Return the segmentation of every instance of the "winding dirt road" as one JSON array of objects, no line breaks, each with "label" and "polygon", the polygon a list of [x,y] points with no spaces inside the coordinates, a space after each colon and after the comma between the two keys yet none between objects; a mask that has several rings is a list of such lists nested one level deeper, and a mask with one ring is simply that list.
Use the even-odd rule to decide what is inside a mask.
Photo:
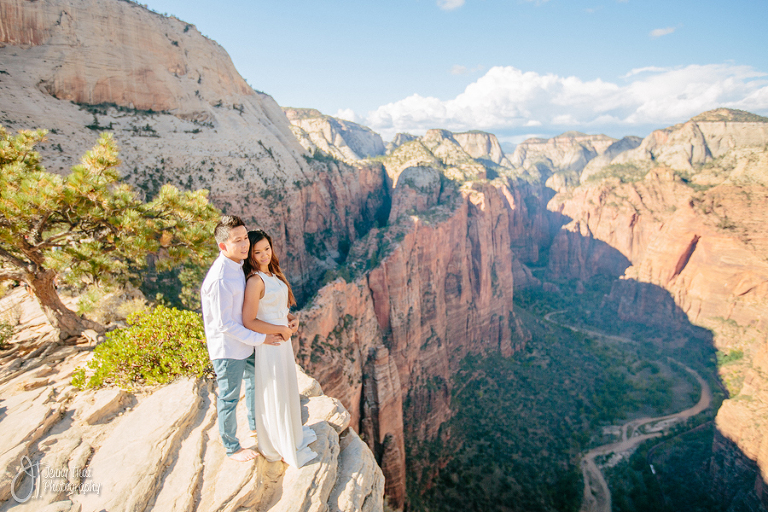
[{"label": "winding dirt road", "polygon": [[[648,439],[661,436],[663,431],[676,423],[684,421],[706,410],[710,405],[712,398],[711,390],[707,382],[694,370],[671,358],[667,359],[677,362],[696,378],[701,388],[701,395],[697,404],[690,408],[680,412],[664,416],[652,418],[648,417],[633,420],[621,425],[621,440],[616,442],[599,446],[589,451],[583,456],[581,464],[584,482],[584,494],[582,503],[581,512],[611,512],[611,495],[606,481],[595,461],[596,457],[613,453],[627,452]],[[632,343],[631,339],[605,334],[591,330],[579,328],[554,321],[550,317],[562,311],[557,311],[546,314],[544,319],[549,322],[568,329],[612,341],[624,343]],[[643,429],[647,433],[640,433]]]}]

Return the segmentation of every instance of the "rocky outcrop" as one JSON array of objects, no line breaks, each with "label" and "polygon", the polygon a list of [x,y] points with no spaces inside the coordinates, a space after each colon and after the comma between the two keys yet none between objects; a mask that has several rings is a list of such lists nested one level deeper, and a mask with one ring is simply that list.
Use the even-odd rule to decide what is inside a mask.
[{"label": "rocky outcrop", "polygon": [[[549,139],[534,138],[524,141],[517,146],[513,154],[508,158],[513,168],[517,169],[519,174],[530,177],[543,183],[555,174],[559,174],[564,185],[571,186],[577,184],[579,175],[589,161],[605,152],[616,140],[604,135],[589,135],[578,132],[567,132],[556,137]],[[557,189],[562,187],[552,186]]]},{"label": "rocky outcrop", "polygon": [[[122,176],[148,198],[153,197],[166,182],[184,189],[208,189],[210,200],[225,212],[242,216],[251,228],[261,227],[271,233],[298,297],[303,300],[313,293],[325,272],[342,260],[349,245],[378,221],[383,225],[390,211],[382,166],[368,163],[354,167],[343,163],[313,160],[292,134],[289,120],[270,96],[255,91],[238,75],[224,49],[200,34],[194,26],[153,12],[133,2],[114,0],[96,3],[88,0],[47,0],[39,2],[0,0],[0,58],[2,62],[0,106],[4,126],[9,129],[49,128],[47,142],[39,146],[47,170],[65,174],[94,143],[100,131],[112,131],[120,151]],[[379,150],[384,151],[377,134],[368,133],[369,140],[379,140]]]},{"label": "rocky outcrop", "polygon": [[109,103],[141,110],[169,111],[186,116],[210,116],[213,104],[241,103],[245,97],[256,106],[263,100],[239,75],[226,52],[214,42],[202,36],[194,26],[177,19],[156,14],[133,2],[109,2],[105,9],[103,3],[89,0],[27,2],[22,0],[4,0],[0,4],[0,43],[25,48],[27,71],[35,76],[38,88],[59,99],[81,103],[94,104]]},{"label": "rocky outcrop", "polygon": [[291,123],[291,130],[304,148],[313,153],[318,150],[340,160],[351,162],[384,154],[385,150],[381,136],[366,127],[353,122],[324,115],[314,109],[301,109],[284,107],[283,109]]},{"label": "rocky outcrop", "polygon": [[731,109],[719,109],[701,114],[682,124],[655,131],[645,138],[640,146],[616,157],[611,163],[624,164],[640,164],[651,162],[664,165],[681,172],[695,183],[702,185],[712,185],[725,182],[739,184],[756,184],[768,186],[768,157],[765,148],[768,143],[768,119],[745,112]]},{"label": "rocky outcrop", "polygon": [[[298,470],[280,462],[270,463],[260,456],[252,463],[237,463],[226,457],[218,432],[214,382],[182,378],[168,385],[130,393],[108,388],[95,391],[78,391],[69,385],[73,370],[87,361],[92,353],[87,346],[53,346],[41,357],[34,357],[40,337],[28,338],[38,324],[21,324],[9,350],[16,355],[2,358],[0,394],[4,413],[0,425],[3,434],[0,449],[4,469],[0,484],[0,499],[18,510],[81,510],[157,510],[172,511],[256,509],[260,510],[383,511],[384,478],[372,452],[354,431],[348,428],[350,416],[338,401],[323,394],[318,382],[299,371],[303,422],[315,430],[318,438],[311,446],[319,458]],[[243,445],[255,445],[257,441],[249,438],[244,402],[238,408],[238,429]],[[33,488],[32,479],[23,475],[30,462],[40,469],[40,482]],[[23,384],[44,375],[47,385],[26,391]],[[11,496],[11,484],[17,499]]]},{"label": "rocky outcrop", "polygon": [[417,136],[406,133],[397,133],[393,139],[386,146],[386,154],[388,155],[392,153],[396,149],[402,145],[406,143],[417,139]]},{"label": "rocky outcrop", "polygon": [[469,131],[471,132],[453,133],[454,138],[461,146],[472,158],[479,159],[488,160],[496,164],[501,164],[504,160],[504,153],[495,135],[490,133],[479,131]]},{"label": "rocky outcrop", "polygon": [[627,136],[611,144],[603,153],[598,155],[589,161],[582,171],[579,179],[581,183],[586,182],[606,166],[610,165],[613,160],[621,153],[637,148],[642,142],[641,137],[631,136]]},{"label": "rocky outcrop", "polygon": [[[166,416],[178,428],[141,431],[153,395],[80,394],[54,382],[84,358],[79,349],[29,347],[34,369],[7,360],[6,414],[0,426],[15,443],[1,452],[6,467],[17,467],[25,453],[43,457],[52,464],[93,462],[106,473],[104,447],[122,453],[111,432],[132,435],[131,424],[155,445],[137,443],[135,452],[147,455],[145,474],[128,467],[120,482],[110,476],[109,484],[132,494],[120,502],[166,510],[252,507],[374,509],[383,485],[379,477],[357,478],[360,468],[382,464],[390,503],[399,508],[405,501],[405,472],[425,462],[406,459],[405,440],[432,440],[450,414],[450,381],[458,362],[469,352],[497,352],[508,356],[527,340],[512,312],[512,288],[539,283],[525,264],[538,264],[541,248],[549,248],[548,276],[585,280],[598,273],[621,277],[608,302],[622,319],[690,320],[722,330],[731,322],[740,327],[739,336],[716,335],[720,350],[744,350],[744,362],[725,369],[723,378],[744,377],[739,400],[728,400],[718,424],[724,436],[764,470],[762,432],[750,427],[761,422],[766,354],[757,329],[765,330],[765,215],[766,124],[762,118],[732,111],[713,111],[682,125],[655,132],[642,142],[576,133],[522,143],[507,162],[490,135],[430,130],[424,137],[397,136],[383,161],[332,162],[305,147],[352,161],[384,150],[375,135],[359,125],[293,109],[294,127],[270,96],[253,91],[237,74],[223,50],[189,25],[129,2],[72,0],[0,0],[0,46],[3,124],[12,129],[44,127],[52,129],[42,151],[48,169],[65,173],[102,130],[113,131],[120,147],[125,179],[151,198],[166,181],[187,189],[207,188],[215,205],[271,232],[300,299],[311,298],[324,277],[342,276],[321,289],[302,313],[302,336],[296,342],[297,357],[320,381],[331,398],[307,397],[306,411],[318,419],[322,460],[304,473],[282,473],[260,461],[254,469],[232,468],[217,449],[209,386],[182,381],[160,391],[177,400]],[[588,179],[608,168],[641,171],[640,179]],[[286,484],[318,492],[280,493]],[[85,495],[82,507],[100,506]],[[62,494],[49,498],[71,506]],[[0,490],[10,490],[7,473]]]}]

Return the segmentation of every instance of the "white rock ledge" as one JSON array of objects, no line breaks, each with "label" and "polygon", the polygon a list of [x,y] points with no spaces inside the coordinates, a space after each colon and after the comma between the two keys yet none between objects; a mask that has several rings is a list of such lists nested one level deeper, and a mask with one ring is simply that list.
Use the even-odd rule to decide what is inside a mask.
[{"label": "white rock ledge", "polygon": [[[169,512],[263,510],[292,512],[383,511],[384,477],[367,445],[349,427],[349,414],[338,400],[325,396],[318,383],[298,367],[304,423],[314,429],[319,438],[310,446],[319,456],[300,470],[280,462],[270,463],[260,456],[252,463],[237,463],[226,457],[217,428],[215,383],[185,378],[136,396],[116,389],[72,393],[67,380],[72,371],[58,372],[55,366],[46,385],[31,389],[20,384],[29,380],[32,372],[21,374],[0,387],[0,458],[6,470],[0,477],[0,510],[11,508],[17,511],[95,512],[105,510],[112,512],[154,510]],[[41,494],[19,505],[11,495],[10,487],[25,455],[41,466],[65,471],[63,478],[42,477]],[[243,446],[255,447],[257,441],[247,425],[244,402],[238,405],[238,434]],[[65,486],[82,486],[83,493],[69,494],[67,488],[49,488],[53,480]],[[17,490],[30,489],[30,481],[22,484]]]}]

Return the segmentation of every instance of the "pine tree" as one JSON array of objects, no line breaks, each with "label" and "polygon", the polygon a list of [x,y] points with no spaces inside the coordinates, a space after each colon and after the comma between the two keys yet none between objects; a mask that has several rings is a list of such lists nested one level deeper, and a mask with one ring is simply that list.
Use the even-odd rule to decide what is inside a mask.
[{"label": "pine tree", "polygon": [[85,154],[67,177],[45,172],[34,146],[45,139],[45,130],[23,131],[12,137],[0,126],[0,281],[13,280],[26,283],[37,298],[47,318],[62,339],[77,335],[89,328],[100,330],[101,326],[81,317],[66,307],[57,294],[55,280],[82,285],[87,282],[117,284],[138,278],[149,254],[155,254],[159,271],[179,265],[187,282],[194,276],[199,276],[218,250],[211,240],[213,228],[220,214],[207,200],[207,191],[182,192],[170,185],[164,185],[152,202],[144,203],[128,184],[120,182],[118,151],[110,133],[102,134],[93,149]]}]

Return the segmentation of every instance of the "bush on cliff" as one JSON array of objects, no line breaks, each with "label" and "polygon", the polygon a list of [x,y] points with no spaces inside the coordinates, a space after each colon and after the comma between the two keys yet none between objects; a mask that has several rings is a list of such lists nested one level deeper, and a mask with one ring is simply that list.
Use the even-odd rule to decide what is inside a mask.
[{"label": "bush on cliff", "polygon": [[107,334],[107,340],[95,349],[93,359],[73,374],[72,385],[81,388],[97,388],[111,383],[129,389],[135,385],[163,384],[182,376],[206,377],[212,376],[213,372],[204,341],[205,335],[201,316],[194,312],[157,306],[153,308],[131,314],[128,319],[128,327],[115,330]]}]

